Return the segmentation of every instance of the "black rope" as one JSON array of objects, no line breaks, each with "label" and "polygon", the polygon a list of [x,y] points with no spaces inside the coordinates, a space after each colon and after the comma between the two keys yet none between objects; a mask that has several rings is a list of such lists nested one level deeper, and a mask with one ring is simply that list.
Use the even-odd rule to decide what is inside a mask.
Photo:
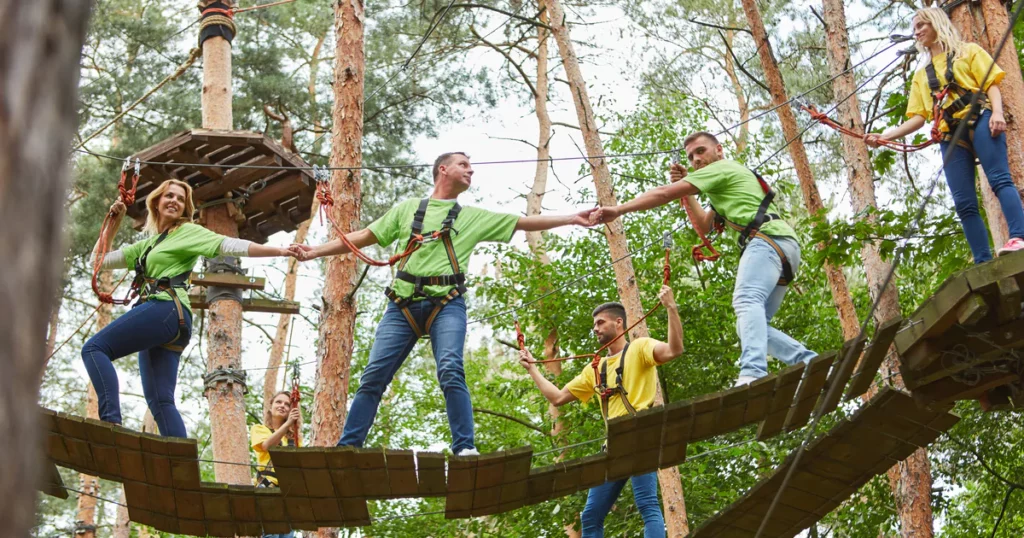
[{"label": "black rope", "polygon": [[[902,244],[895,254],[893,261],[877,296],[873,302],[861,325],[857,339],[863,338],[883,295],[881,291],[888,288],[910,242],[910,238],[924,219],[927,206],[931,201],[945,165],[948,163],[960,140],[964,139],[969,121],[960,121],[943,156],[943,163],[932,182],[926,195],[918,209],[914,219],[904,235]],[[820,404],[815,410],[813,420],[804,439],[796,450],[794,458],[757,531],[755,538],[761,537],[778,504],[782,493],[788,485],[805,451],[807,445],[813,437],[824,414]],[[990,77],[1020,15],[1023,1],[1014,10],[1007,29],[993,55],[992,62],[979,87],[985,87],[985,83]],[[980,92],[975,92],[972,97],[969,115],[976,115],[980,110]],[[827,395],[823,401],[829,401],[835,391],[842,390],[838,385],[830,386]],[[850,346],[843,360],[849,361],[856,346]]]}]

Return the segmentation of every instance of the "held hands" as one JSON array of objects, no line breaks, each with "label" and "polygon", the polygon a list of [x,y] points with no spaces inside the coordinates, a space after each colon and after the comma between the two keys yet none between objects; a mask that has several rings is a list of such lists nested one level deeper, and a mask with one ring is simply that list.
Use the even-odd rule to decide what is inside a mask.
[{"label": "held hands", "polygon": [[596,207],[581,211],[572,217],[570,223],[574,225],[589,227],[594,225],[597,223],[594,219],[593,215],[601,209],[600,207]]},{"label": "held hands", "polygon": [[663,285],[658,295],[658,298],[661,304],[668,310],[674,310],[678,308],[674,296],[673,290],[667,285]]},{"label": "held hands", "polygon": [[618,206],[602,206],[604,207],[599,207],[590,215],[590,226],[602,223],[607,223],[612,221],[619,217],[621,213]]},{"label": "held hands", "polygon": [[687,177],[688,173],[685,167],[680,163],[673,163],[670,168],[670,182],[675,183]]},{"label": "held hands", "polygon": [[528,372],[537,367],[536,366],[533,361],[533,357],[529,350],[524,349],[519,351],[520,360],[519,361],[520,363]]},{"label": "held hands", "polygon": [[293,244],[288,247],[288,255],[294,257],[300,261],[309,261],[318,257],[315,251],[315,248],[311,246],[302,244]]},{"label": "held hands", "polygon": [[997,115],[994,111],[990,117],[989,126],[991,135],[994,139],[1006,131],[1006,121],[1004,116],[1001,112]]}]

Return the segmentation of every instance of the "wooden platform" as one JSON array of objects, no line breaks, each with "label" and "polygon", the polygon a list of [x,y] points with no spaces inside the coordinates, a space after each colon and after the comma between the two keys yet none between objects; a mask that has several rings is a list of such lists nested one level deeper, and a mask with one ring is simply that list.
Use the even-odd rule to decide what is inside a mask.
[{"label": "wooden platform", "polygon": [[919,447],[927,446],[959,420],[956,416],[943,411],[919,409],[911,397],[890,389],[885,389],[851,417],[807,446],[787,487],[780,492],[780,487],[793,463],[795,452],[766,479],[759,483],[740,499],[719,513],[691,534],[690,538],[735,538],[755,536],[774,498],[778,495],[778,503],[762,534],[763,538],[790,538],[807,528],[835,509],[869,480],[905,459]]},{"label": "wooden platform", "polygon": [[1024,346],[1024,321],[1021,317],[1021,287],[1024,283],[1024,252],[1014,252],[968,269],[949,278],[909,319],[908,327],[898,334],[895,341],[900,361],[900,370],[907,386],[919,403],[943,405],[957,400],[974,399],[997,387],[1007,387],[1017,406],[1024,405],[1024,387],[1021,383],[1024,363],[1018,350]]},{"label": "wooden platform", "polygon": [[[243,298],[241,302],[243,312],[255,312],[289,314],[299,314],[301,310],[301,303],[294,301],[280,300],[256,297],[251,297],[247,298]],[[190,293],[189,296],[190,305],[193,310],[204,310],[208,308],[208,305],[205,293]]]},{"label": "wooden platform", "polygon": [[254,168],[237,168],[240,166],[309,167],[303,159],[287,150],[277,142],[261,134],[244,131],[227,131],[194,129],[179,133],[132,156],[143,161],[178,163],[170,165],[142,165],[135,205],[128,207],[128,215],[140,222],[146,218],[145,197],[166,179],[179,179],[193,185],[195,205],[223,198],[230,192],[253,191],[242,209],[246,221],[239,226],[239,237],[263,244],[270,235],[280,231],[293,232],[300,223],[309,218],[315,187],[311,170],[281,170]]}]

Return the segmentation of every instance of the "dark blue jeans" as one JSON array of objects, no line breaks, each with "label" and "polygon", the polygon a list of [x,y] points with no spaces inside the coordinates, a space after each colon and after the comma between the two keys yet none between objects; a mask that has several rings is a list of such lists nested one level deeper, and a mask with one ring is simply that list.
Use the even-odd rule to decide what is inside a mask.
[{"label": "dark blue jeans", "polygon": [[[581,516],[582,538],[604,538],[604,520],[623,489],[627,479],[615,480],[590,489],[588,495],[586,504]],[[630,479],[636,505],[644,521],[644,538],[664,538],[666,534],[664,521],[658,498],[658,481],[656,471],[647,474],[635,476]]]},{"label": "dark blue jeans", "polygon": [[187,332],[178,339],[179,325],[177,310],[173,302],[151,300],[126,312],[88,340],[82,350],[83,361],[98,397],[100,420],[121,425],[118,376],[111,361],[137,352],[144,396],[162,436],[185,438],[187,434],[180,414],[176,408],[174,397],[180,353],[161,347],[173,341],[182,347],[188,343],[191,333],[191,314],[184,310]]},{"label": "dark blue jeans", "polygon": [[[1024,238],[1024,207],[1009,170],[1005,132],[993,139],[989,126],[991,111],[985,110],[977,121],[973,141],[973,148],[991,187],[998,200],[1007,224],[1010,238]],[[966,148],[955,146],[948,162],[944,167],[945,176],[953,198],[956,210],[976,265],[992,259],[988,232],[979,211],[976,187],[975,156]],[[949,146],[949,142],[942,142],[940,146],[944,157]]]},{"label": "dark blue jeans", "polygon": [[[382,395],[417,342],[417,336],[401,311],[394,303],[389,303],[376,332],[368,363],[360,378],[360,385],[351,405],[338,446],[362,446],[374,421]],[[429,331],[430,341],[436,364],[438,380],[445,398],[447,414],[452,436],[452,452],[457,453],[463,449],[474,447],[474,418],[463,365],[463,352],[467,328],[466,306],[463,298],[459,297],[447,304],[436,317]],[[431,302],[424,300],[412,303],[408,307],[421,328],[434,307]]]}]

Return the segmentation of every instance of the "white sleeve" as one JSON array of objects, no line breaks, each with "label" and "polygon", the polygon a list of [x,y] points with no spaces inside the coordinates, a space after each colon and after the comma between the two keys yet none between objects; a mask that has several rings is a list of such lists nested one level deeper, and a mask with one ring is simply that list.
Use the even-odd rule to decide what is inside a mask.
[{"label": "white sleeve", "polygon": [[107,270],[110,269],[116,269],[127,268],[127,262],[124,253],[120,250],[114,250],[116,251],[106,253],[101,265],[101,269]]},{"label": "white sleeve", "polygon": [[248,256],[249,251],[249,247],[252,243],[251,241],[235,238],[225,237],[222,242],[220,248],[220,255],[233,256],[239,257],[242,256]]}]

